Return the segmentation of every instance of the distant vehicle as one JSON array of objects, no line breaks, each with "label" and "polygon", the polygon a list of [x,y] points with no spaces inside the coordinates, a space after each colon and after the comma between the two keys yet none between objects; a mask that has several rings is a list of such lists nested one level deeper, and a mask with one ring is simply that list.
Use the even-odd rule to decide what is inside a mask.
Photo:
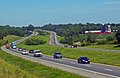
[{"label": "distant vehicle", "polygon": [[6,49],[10,49],[10,45],[8,44],[5,45]]},{"label": "distant vehicle", "polygon": [[12,42],[10,45],[12,49],[16,49],[17,47],[16,46],[16,42]]},{"label": "distant vehicle", "polygon": [[23,49],[22,48],[18,48],[18,51],[22,51]]},{"label": "distant vehicle", "polygon": [[61,59],[62,58],[62,54],[59,52],[54,52],[54,58],[58,58]]},{"label": "distant vehicle", "polygon": [[29,53],[34,53],[34,50],[29,50]]},{"label": "distant vehicle", "polygon": [[90,64],[90,62],[89,58],[83,56],[79,58],[78,59],[78,63],[85,64]]},{"label": "distant vehicle", "polygon": [[34,50],[29,50],[29,51],[28,55],[33,56],[34,56]]},{"label": "distant vehicle", "polygon": [[33,56],[36,57],[42,57],[42,54],[40,50],[34,50]]},{"label": "distant vehicle", "polygon": [[21,53],[24,55],[28,55],[28,51],[25,49],[23,49]]},{"label": "distant vehicle", "polygon": [[17,48],[16,45],[11,46],[12,49],[16,49]]}]

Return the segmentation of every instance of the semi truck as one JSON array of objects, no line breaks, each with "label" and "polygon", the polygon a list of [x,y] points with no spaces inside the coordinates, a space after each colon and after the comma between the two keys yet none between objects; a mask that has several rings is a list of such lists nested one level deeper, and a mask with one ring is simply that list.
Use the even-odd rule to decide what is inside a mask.
[{"label": "semi truck", "polygon": [[10,49],[10,45],[8,43],[5,45],[6,49]]}]

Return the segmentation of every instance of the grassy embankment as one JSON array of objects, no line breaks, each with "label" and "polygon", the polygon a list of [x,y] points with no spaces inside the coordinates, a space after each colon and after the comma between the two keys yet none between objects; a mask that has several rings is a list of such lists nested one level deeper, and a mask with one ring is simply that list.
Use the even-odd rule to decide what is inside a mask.
[{"label": "grassy embankment", "polygon": [[[17,46],[22,47],[29,49],[27,50],[33,49],[37,49],[42,50],[44,54],[50,55],[54,55],[52,54],[56,51],[58,51],[62,52],[63,56],[64,57],[74,59],[78,59],[80,55],[81,56],[86,56],[90,58],[92,62],[106,64],[117,66],[120,66],[120,58],[119,60],[120,56],[120,53],[110,53],[106,52],[94,51],[83,50],[75,48],[67,48],[55,46],[52,46],[47,43],[42,45],[32,46],[28,46],[23,44],[25,43],[23,42]],[[48,43],[49,39],[49,35],[45,36],[36,36],[36,38],[42,39],[47,41]]]},{"label": "grassy embankment", "polygon": [[107,49],[116,50],[120,50],[120,47],[116,47],[118,46],[116,45],[109,44],[111,45],[107,44],[109,45],[97,45],[91,46],[87,46],[85,47],[92,48],[96,48]]},{"label": "grassy embankment", "polygon": [[7,40],[10,42],[12,42],[16,40],[20,39],[20,37],[12,35],[7,35],[9,36],[4,37],[2,41],[0,38],[0,46],[4,45]]},{"label": "grassy embankment", "polygon": [[[31,62],[15,56],[9,54],[5,52],[3,52],[0,48],[0,77],[3,78],[86,78],[78,75],[77,75],[66,72],[56,69],[41,65],[34,62]],[[18,37],[13,37],[8,39],[10,39],[10,41],[13,41],[20,38]],[[2,42],[0,43],[3,43],[3,41],[1,40]]]},{"label": "grassy embankment", "polygon": [[[83,47],[90,48],[98,48],[105,49],[116,50],[120,50],[120,46],[119,48],[117,44],[106,44],[104,45],[93,45],[85,46]],[[64,38],[60,36],[57,36],[58,41],[59,41]]]}]

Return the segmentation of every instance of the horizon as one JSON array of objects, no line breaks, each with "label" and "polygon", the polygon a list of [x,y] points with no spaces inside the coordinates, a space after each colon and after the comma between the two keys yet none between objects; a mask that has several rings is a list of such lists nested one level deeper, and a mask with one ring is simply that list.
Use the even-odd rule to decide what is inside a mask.
[{"label": "horizon", "polygon": [[51,24],[52,25],[63,25],[72,24],[72,25],[76,24],[80,24],[87,25],[87,23],[94,24],[101,24],[102,25],[109,24],[107,25],[112,24],[120,24],[120,23],[93,23],[87,22],[85,23],[62,23],[56,24],[50,23],[42,25],[36,25],[32,24],[17,26],[19,25],[14,26],[16,25],[3,24],[5,25],[0,24],[0,26],[5,26],[9,25],[11,27],[26,27],[30,25],[33,25],[35,27],[40,27]]},{"label": "horizon", "polygon": [[95,0],[97,1],[93,0],[78,0],[63,0],[59,1],[55,0],[40,0],[42,1],[34,0],[3,0],[5,1],[0,1],[0,11],[1,9],[0,17],[1,17],[0,21],[0,25],[21,26],[26,26],[30,24],[37,26],[42,26],[50,23],[53,24],[67,24],[69,23],[74,24],[83,23],[81,24],[90,23],[101,23],[99,24],[108,23],[113,23],[117,24],[120,23],[120,15],[119,17],[120,11],[120,0]]}]

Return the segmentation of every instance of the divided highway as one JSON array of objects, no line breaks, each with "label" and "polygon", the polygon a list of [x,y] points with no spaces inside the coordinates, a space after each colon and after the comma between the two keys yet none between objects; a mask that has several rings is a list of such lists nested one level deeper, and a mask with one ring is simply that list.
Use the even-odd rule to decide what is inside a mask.
[{"label": "divided highway", "polygon": [[[20,53],[18,53],[18,51],[14,49],[6,49],[3,45],[2,50],[14,55],[19,56],[17,57],[21,57],[25,59],[40,63],[41,64],[53,67],[66,71],[77,74],[92,78],[120,78],[120,67],[106,65],[98,64],[90,63],[92,64],[78,64],[76,60],[66,59],[67,58],[59,59],[55,59],[51,56],[43,55],[43,57],[36,58],[36,57],[29,56],[23,55]],[[51,32],[51,38],[50,43],[54,45],[58,46],[61,45],[57,43],[56,33],[55,32]],[[22,42],[20,41],[23,40],[22,41],[28,38],[24,38],[18,41],[18,42]]]},{"label": "divided highway", "polygon": [[[97,64],[93,63],[88,65],[79,65],[81,64],[77,65],[79,64],[75,61],[72,61],[72,60],[68,62],[68,59],[67,61],[65,60],[64,60],[66,64],[67,62],[67,66],[68,65],[76,67],[81,68],[88,70],[102,73],[106,74],[120,77],[120,67],[116,67],[108,65]],[[54,45],[59,45],[56,38],[56,33],[55,32],[51,32],[52,36],[51,34],[51,41],[53,42],[50,42]],[[119,50],[107,50],[105,51],[112,52],[120,52]],[[86,48],[81,48],[84,49]],[[102,51],[104,51],[103,49]],[[96,50],[96,49],[95,48],[95,50]]]}]

